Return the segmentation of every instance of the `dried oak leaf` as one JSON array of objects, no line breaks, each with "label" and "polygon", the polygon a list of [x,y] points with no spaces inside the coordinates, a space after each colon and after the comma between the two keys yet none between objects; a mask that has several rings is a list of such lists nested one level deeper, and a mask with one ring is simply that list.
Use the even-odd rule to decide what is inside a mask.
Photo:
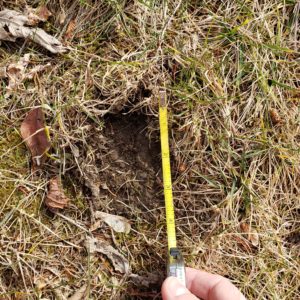
[{"label": "dried oak leaf", "polygon": [[10,41],[15,42],[17,38],[27,38],[39,44],[48,50],[53,53],[60,53],[65,52],[65,48],[62,45],[59,40],[52,36],[48,34],[43,30],[39,28],[32,28],[25,25],[30,25],[29,17],[16,11],[6,9],[0,12],[0,40]]},{"label": "dried oak leaf", "polygon": [[44,123],[44,116],[41,108],[35,108],[28,113],[21,125],[20,132],[21,130],[21,135],[31,153],[34,167],[41,167],[46,158],[45,154],[49,149],[51,145],[46,133]]},{"label": "dried oak leaf", "polygon": [[62,209],[66,207],[67,206],[69,202],[69,198],[66,197],[62,188],[59,180],[58,177],[55,177],[50,179],[48,192],[46,196],[45,203],[48,208],[53,211],[57,210],[58,209]]}]

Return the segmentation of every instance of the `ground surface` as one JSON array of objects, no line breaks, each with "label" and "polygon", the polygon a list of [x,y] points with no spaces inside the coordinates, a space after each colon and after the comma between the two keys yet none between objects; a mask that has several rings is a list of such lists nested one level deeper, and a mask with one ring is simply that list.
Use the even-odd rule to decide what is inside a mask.
[{"label": "ground surface", "polygon": [[[0,184],[0,299],[67,299],[81,288],[85,293],[82,299],[160,299],[159,290],[165,273],[166,243],[159,142],[158,97],[160,89],[166,90],[169,101],[170,141],[178,237],[187,265],[223,275],[231,279],[249,299],[298,299],[299,283],[300,116],[299,97],[300,93],[299,16],[300,2],[295,0],[237,1],[72,1],[0,1],[0,9],[9,8],[23,12],[26,4],[35,7],[45,3],[53,14],[46,23],[38,25],[56,36],[68,47],[68,53],[55,55],[28,41],[3,42],[0,47],[0,68],[16,62],[26,53],[32,53],[30,67],[51,62],[51,67],[19,85],[10,96],[6,96],[8,81],[0,78]],[[52,146],[43,171],[31,175],[30,156],[20,136],[20,126],[27,112],[34,107],[42,107],[50,130]],[[105,240],[129,260],[131,271],[127,274],[118,273],[106,255],[89,253],[85,245],[88,237]],[[62,179],[65,192],[71,200],[70,205],[58,214],[51,213],[44,205],[49,179],[56,174]],[[116,233],[104,223],[92,230],[97,210],[121,216],[130,220],[132,228],[129,234]]]}]

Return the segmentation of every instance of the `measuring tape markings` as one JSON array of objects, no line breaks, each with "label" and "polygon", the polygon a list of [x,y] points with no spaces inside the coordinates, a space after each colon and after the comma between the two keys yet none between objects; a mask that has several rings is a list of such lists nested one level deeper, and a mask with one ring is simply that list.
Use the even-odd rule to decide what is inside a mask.
[{"label": "measuring tape markings", "polygon": [[164,191],[165,202],[166,218],[167,227],[168,245],[168,249],[175,248],[177,247],[176,237],[175,222],[174,209],[172,189],[171,171],[170,162],[169,144],[168,133],[168,123],[167,106],[159,106],[159,114],[160,128],[161,140],[162,162],[163,175]]},{"label": "measuring tape markings", "polygon": [[161,146],[162,166],[163,172],[164,194],[165,201],[166,219],[167,228],[168,248],[168,259],[167,272],[168,276],[172,276],[177,277],[180,282],[186,287],[185,271],[184,262],[181,252],[177,247],[174,209],[172,189],[171,169],[170,162],[169,140],[168,133],[168,118],[166,100],[166,96],[164,92],[162,92],[160,101],[159,110],[160,135],[161,137]]}]

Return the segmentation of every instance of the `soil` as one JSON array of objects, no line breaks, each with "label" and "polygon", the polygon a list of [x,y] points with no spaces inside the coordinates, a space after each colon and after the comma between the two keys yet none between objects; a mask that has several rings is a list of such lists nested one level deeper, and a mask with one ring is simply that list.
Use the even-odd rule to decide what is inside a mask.
[{"label": "soil", "polygon": [[85,183],[92,193],[93,203],[95,209],[102,209],[105,207],[111,210],[128,214],[128,205],[131,210],[137,209],[143,211],[153,209],[162,205],[162,195],[157,195],[162,192],[161,177],[160,148],[158,133],[149,137],[148,126],[149,119],[146,115],[137,113],[125,114],[120,114],[114,115],[108,115],[105,120],[104,128],[99,134],[95,134],[89,142],[91,148],[94,154],[94,161],[84,166]]},{"label": "soil", "polygon": [[[159,141],[153,137],[149,138],[147,130],[148,123],[146,115],[134,113],[136,114],[126,114],[110,115],[106,120],[104,133],[109,145],[109,152],[104,163],[107,167],[101,178],[106,184],[111,195],[114,194],[114,197],[130,206],[133,210],[137,208],[142,211],[152,209],[162,204],[161,199],[158,195],[161,189],[158,184],[161,172],[160,159],[160,148]],[[126,213],[126,210],[122,212]]]}]

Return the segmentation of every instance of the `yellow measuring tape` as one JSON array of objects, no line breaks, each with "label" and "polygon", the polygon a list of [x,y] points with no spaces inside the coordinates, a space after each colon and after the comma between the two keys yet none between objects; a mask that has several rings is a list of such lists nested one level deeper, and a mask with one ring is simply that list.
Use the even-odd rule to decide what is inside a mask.
[{"label": "yellow measuring tape", "polygon": [[172,185],[171,173],[170,160],[169,141],[168,132],[168,118],[166,96],[165,92],[161,92],[161,96],[159,106],[159,116],[160,130],[161,146],[162,166],[163,172],[164,194],[165,200],[166,220],[167,228],[168,250],[168,254],[167,275],[177,277],[180,282],[186,286],[184,261],[180,251],[177,247],[176,236],[175,221],[174,206],[173,202]]},{"label": "yellow measuring tape", "polygon": [[[161,141],[161,147],[162,163],[163,175],[164,193],[165,201],[166,219],[167,229],[168,245],[168,249],[175,248],[177,247],[176,237],[175,222],[174,209],[172,189],[171,169],[170,164],[169,142],[168,131],[168,115],[167,110],[166,101],[161,99],[159,110],[160,133]],[[161,97],[165,97],[165,95],[161,95]]]}]

